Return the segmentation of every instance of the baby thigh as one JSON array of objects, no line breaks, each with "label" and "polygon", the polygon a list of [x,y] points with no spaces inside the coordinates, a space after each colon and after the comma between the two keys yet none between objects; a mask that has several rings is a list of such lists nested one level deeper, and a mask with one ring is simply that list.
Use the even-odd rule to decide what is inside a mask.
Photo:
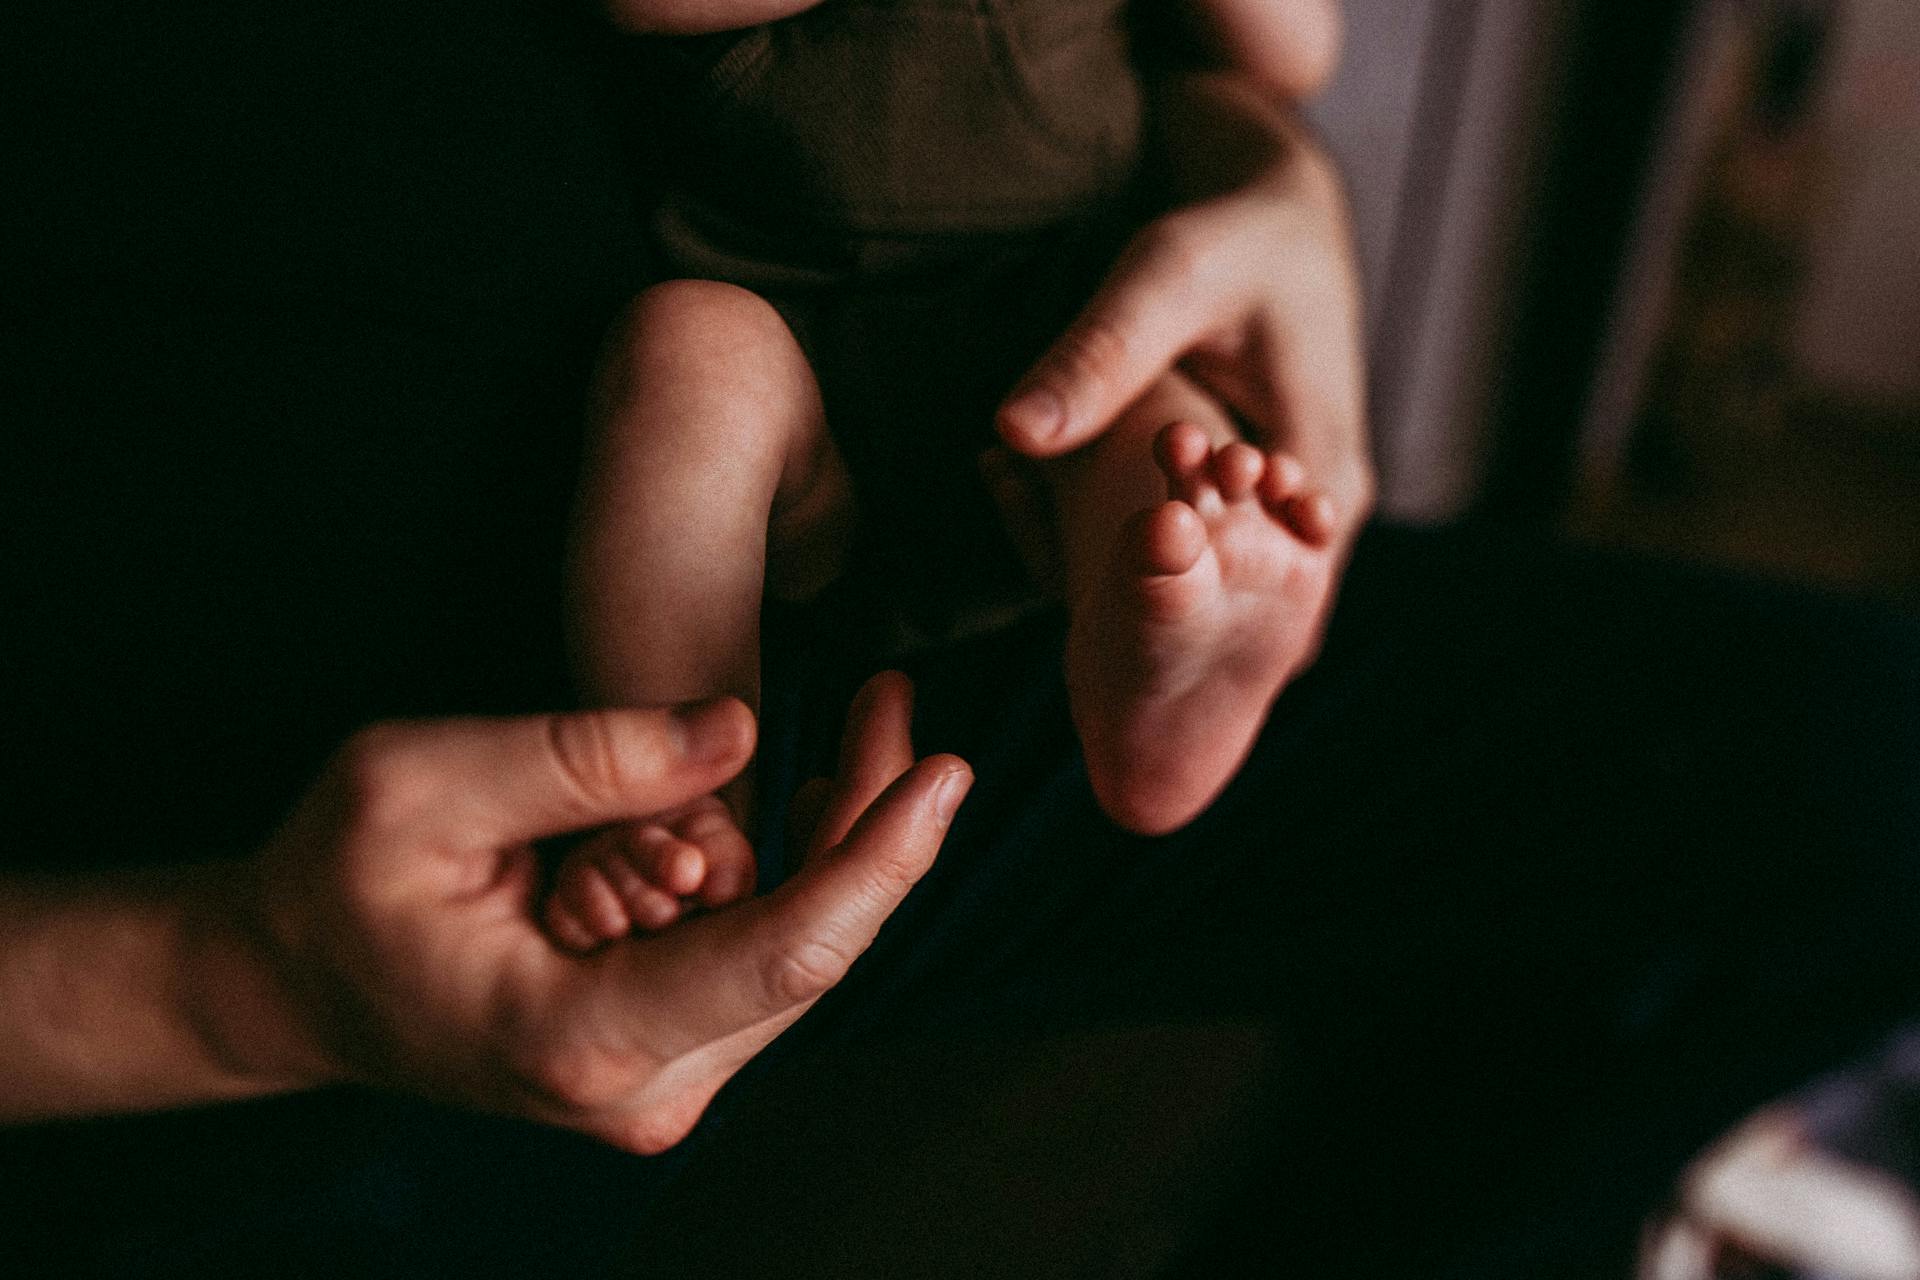
[{"label": "baby thigh", "polygon": [[749,291],[721,283],[686,280],[655,285],[634,301],[608,350],[598,382],[571,575],[578,646],[590,692],[622,701],[662,702],[731,693],[754,701],[758,691],[758,613],[769,569],[770,529],[776,562],[805,545],[809,578],[823,584],[837,568],[836,526],[844,540],[847,486],[826,433],[819,388],[804,353],[773,306]]}]

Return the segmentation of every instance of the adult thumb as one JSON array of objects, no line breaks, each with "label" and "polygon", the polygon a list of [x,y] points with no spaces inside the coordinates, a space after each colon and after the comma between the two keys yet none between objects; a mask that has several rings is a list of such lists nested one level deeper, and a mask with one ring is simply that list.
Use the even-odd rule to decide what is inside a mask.
[{"label": "adult thumb", "polygon": [[1192,252],[1166,230],[1151,226],[1137,236],[1095,296],[1066,331],[1031,368],[998,412],[996,426],[1009,447],[1029,456],[1050,457],[1069,451],[1099,435],[1195,344],[1209,320]]},{"label": "adult thumb", "polygon": [[469,745],[464,765],[475,778],[487,778],[494,834],[506,841],[534,840],[661,812],[711,792],[737,776],[753,752],[756,728],[752,713],[737,699],[721,698],[677,708],[602,709],[479,722],[487,730]]},{"label": "adult thumb", "polygon": [[817,999],[843,977],[855,959],[870,945],[887,918],[932,865],[957,810],[973,783],[972,771],[960,758],[942,755],[921,761],[896,780],[859,816],[843,841],[811,858],[791,880],[754,905],[761,917],[755,930],[765,984],[761,1014],[770,1017]]}]

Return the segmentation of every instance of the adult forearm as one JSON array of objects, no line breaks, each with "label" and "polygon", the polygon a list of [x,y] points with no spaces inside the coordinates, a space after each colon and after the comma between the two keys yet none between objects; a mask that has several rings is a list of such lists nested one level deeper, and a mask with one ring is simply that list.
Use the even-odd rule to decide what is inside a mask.
[{"label": "adult forearm", "polygon": [[298,1050],[265,948],[252,929],[253,874],[244,864],[221,864],[174,872],[109,876],[77,881],[11,879],[0,881],[0,1123],[139,1110],[249,1097],[315,1083],[322,1074]]}]

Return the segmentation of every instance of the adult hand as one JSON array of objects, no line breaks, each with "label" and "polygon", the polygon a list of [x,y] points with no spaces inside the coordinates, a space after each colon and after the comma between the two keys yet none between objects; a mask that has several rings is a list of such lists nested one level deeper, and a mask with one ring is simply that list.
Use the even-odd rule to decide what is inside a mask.
[{"label": "adult hand", "polygon": [[829,785],[811,856],[797,876],[769,895],[580,957],[553,946],[535,922],[539,873],[533,840],[660,812],[716,789],[741,770],[752,749],[753,721],[742,703],[723,699],[679,716],[665,711],[603,711],[521,719],[386,726],[364,733],[345,751],[277,838],[264,863],[268,903],[264,930],[296,1014],[331,1073],[568,1126],[637,1152],[659,1152],[687,1134],[721,1085],[837,981],[931,862],[972,775],[952,756],[914,762],[908,732],[911,686],[893,673],[872,680],[851,709],[841,776]]},{"label": "adult hand", "polygon": [[998,426],[1007,445],[1032,457],[1050,457],[1075,449],[1103,432],[1150,386],[1176,366],[1229,409],[1260,448],[1289,450],[1305,464],[1308,482],[1331,498],[1334,542],[1344,548],[1370,510],[1374,485],[1366,445],[1360,294],[1341,186],[1332,164],[1288,110],[1234,73],[1193,73],[1171,78],[1159,107],[1167,164],[1182,203],[1141,230],[1083,313],[1029,372],[1000,411]]}]

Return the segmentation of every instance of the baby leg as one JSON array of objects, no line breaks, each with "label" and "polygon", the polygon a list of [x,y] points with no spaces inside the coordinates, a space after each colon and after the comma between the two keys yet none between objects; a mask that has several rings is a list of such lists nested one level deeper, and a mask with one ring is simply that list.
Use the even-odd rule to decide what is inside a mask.
[{"label": "baby leg", "polygon": [[704,281],[673,281],[650,289],[636,301],[602,371],[570,570],[573,638],[579,670],[590,696],[617,705],[652,705],[730,693],[757,706],[759,672],[758,619],[772,557],[776,590],[798,591],[832,575],[832,562],[851,534],[849,484],[826,432],[819,391],[804,354],[776,310],[756,295],[734,286]]},{"label": "baby leg", "polygon": [[[772,560],[774,589],[801,594],[830,578],[852,532],[848,481],[826,434],[819,392],[804,355],[774,308],[748,291],[712,282],[676,281],[651,288],[637,300],[602,369],[570,570],[571,620],[578,665],[590,698],[610,705],[659,705],[731,693],[756,706],[759,688],[759,614]],[[554,937],[577,948],[674,921],[687,899],[718,907],[751,891],[753,858],[744,834],[747,799],[743,786],[726,795],[594,840],[562,862],[545,913]]]},{"label": "baby leg", "polygon": [[1306,487],[1301,465],[1285,453],[1264,454],[1245,442],[1220,410],[1177,373],[1148,392],[1095,445],[1048,465],[1059,514],[1071,614],[1066,660],[1071,705],[1096,794],[1109,815],[1129,829],[1152,835],[1179,828],[1203,811],[1238,770],[1280,689],[1307,659],[1332,566],[1329,504]]}]

